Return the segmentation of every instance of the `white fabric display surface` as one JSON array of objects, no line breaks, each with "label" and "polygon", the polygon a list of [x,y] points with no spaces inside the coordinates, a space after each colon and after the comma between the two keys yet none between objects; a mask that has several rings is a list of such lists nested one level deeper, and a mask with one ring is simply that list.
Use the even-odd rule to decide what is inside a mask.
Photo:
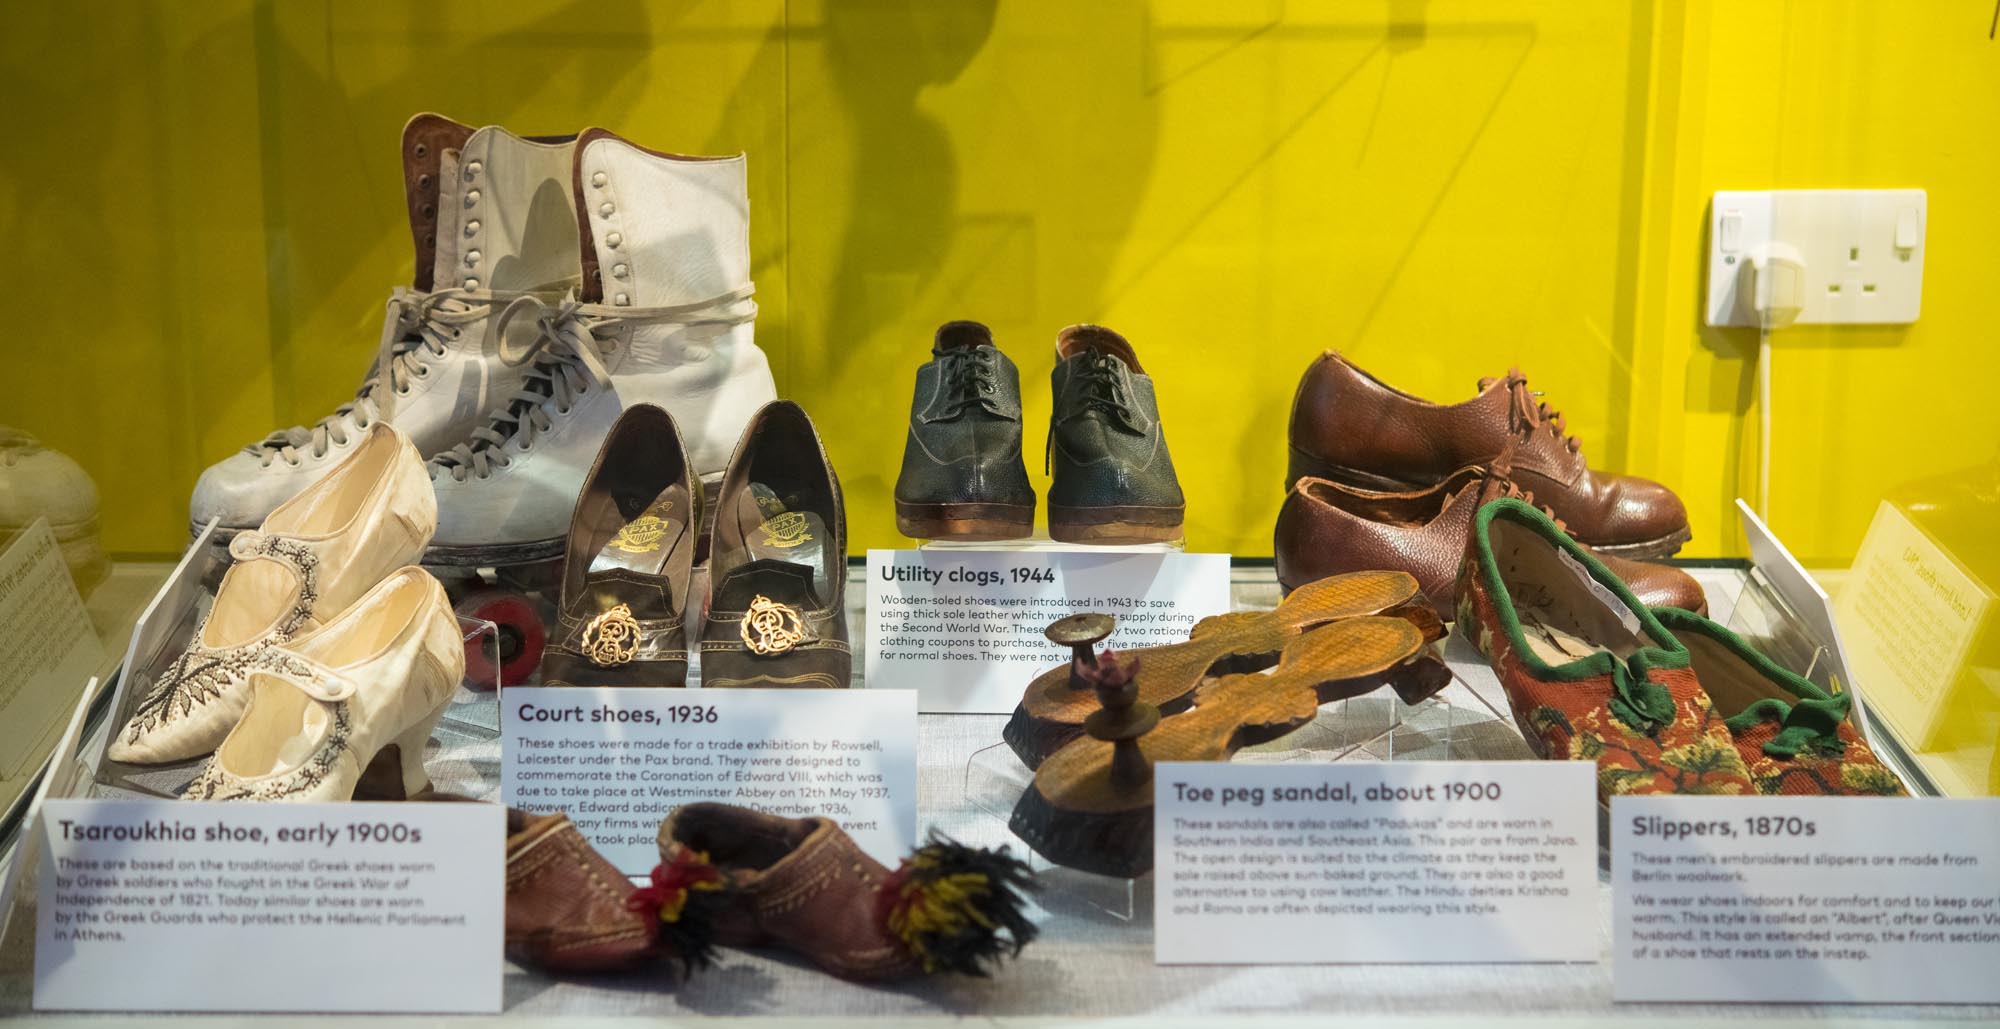
[{"label": "white fabric display surface", "polygon": [[[1151,878],[1139,880],[1136,917],[1128,922],[1099,909],[1074,890],[1063,889],[1059,871],[1036,905],[1041,937],[989,980],[942,976],[883,986],[860,986],[827,976],[787,953],[722,950],[716,964],[680,983],[666,964],[616,975],[559,979],[510,965],[505,980],[505,1014],[490,1020],[509,1023],[597,1016],[645,1016],[673,1019],[701,1016],[826,1017],[836,1022],[896,1016],[1064,1018],[1175,1017],[1205,1024],[1263,1015],[1482,1018],[1538,1016],[1647,1019],[1704,1015],[1728,1020],[1827,1017],[1992,1019],[2000,1009],[1903,1006],[1616,1005],[1612,1002],[1609,889],[1600,873],[1599,963],[1562,965],[1377,965],[1252,967],[1156,966],[1153,959]],[[999,740],[1004,715],[924,715],[919,753],[919,821],[922,832],[934,826],[968,844],[1021,846],[1000,820],[971,804],[964,789],[967,758]],[[441,789],[498,799],[498,740],[433,753],[429,765]],[[0,956],[0,1014],[26,1013],[30,1006],[29,944],[16,930]],[[1475,725],[1459,734],[1452,753],[1464,758],[1527,759],[1526,745],[1501,721]],[[1457,703],[1478,705],[1462,692],[1470,685],[1506,712],[1497,683],[1477,652],[1454,638],[1446,658],[1464,682],[1448,688]],[[1234,588],[1238,608],[1273,607],[1278,595],[1269,569],[1237,569]],[[1716,619],[1726,622],[1743,578],[1734,570],[1699,570]],[[852,583],[847,593],[854,604],[865,591]],[[850,626],[865,624],[853,611]]]}]

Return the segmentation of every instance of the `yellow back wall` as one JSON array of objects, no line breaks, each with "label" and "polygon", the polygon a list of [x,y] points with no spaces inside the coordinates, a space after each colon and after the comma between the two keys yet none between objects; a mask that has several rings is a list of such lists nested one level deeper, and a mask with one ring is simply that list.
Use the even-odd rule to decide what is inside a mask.
[{"label": "yellow back wall", "polygon": [[1999,64],[1985,35],[1991,0],[1912,4],[1381,0],[1319,4],[1092,0],[636,3],[217,3],[133,3],[81,34],[70,3],[16,2],[1,13],[0,271],[15,288],[10,391],[0,418],[75,456],[99,482],[107,546],[121,553],[170,554],[185,541],[187,492],[202,467],[279,426],[311,422],[351,395],[373,353],[385,295],[412,272],[396,148],[401,123],[421,109],[537,135],[601,125],[663,150],[750,153],[759,332],[784,392],[815,414],[847,487],[853,547],[895,544],[890,505],[914,371],[942,320],[984,319],[1024,374],[1029,465],[1039,465],[1054,332],[1070,322],[1101,321],[1131,337],[1158,384],[1169,441],[1188,490],[1190,547],[1266,556],[1283,473],[1286,412],[1298,374],[1320,350],[1336,348],[1394,384],[1445,401],[1517,363],[1561,412],[1595,464],[1662,478],[1689,502],[1698,556],[1739,553],[1730,501],[1755,489],[1754,334],[1699,328],[1706,197],[1720,187],[1924,186],[1932,199],[1924,319],[1911,329],[1801,329],[1776,336],[1774,526],[1809,561],[1845,564],[1884,489],[1993,455],[2000,409],[1983,398],[2000,369],[1983,308],[2000,228]]}]

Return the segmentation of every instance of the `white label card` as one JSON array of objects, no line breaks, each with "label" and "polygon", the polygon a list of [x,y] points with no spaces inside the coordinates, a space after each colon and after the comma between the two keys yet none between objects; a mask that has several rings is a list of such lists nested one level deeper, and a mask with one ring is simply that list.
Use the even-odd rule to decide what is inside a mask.
[{"label": "white label card", "polygon": [[1229,610],[1229,555],[1170,552],[1118,553],[1069,549],[1024,549],[995,551],[931,550],[869,550],[867,562],[866,684],[872,688],[916,688],[921,711],[943,713],[1011,713],[1034,675],[1068,661],[1070,652],[1043,636],[1050,623],[1075,612],[1104,612],[1117,618],[1117,627],[1104,645],[1121,650],[1185,641],[1197,620]]},{"label": "white label card", "polygon": [[1613,798],[1612,837],[1614,997],[1621,1001],[1672,1001],[2000,1003],[2000,799],[1646,796]]},{"label": "white label card", "polygon": [[1599,955],[1594,767],[1580,762],[1411,762],[1308,764],[1163,763],[1155,767],[1156,961],[1165,964],[1439,963],[1596,961]]},{"label": "white label card", "polygon": [[43,1010],[131,1011],[496,1013],[502,1007],[505,812],[496,804],[440,803],[271,804],[51,799],[44,806],[33,1006]]},{"label": "white label card", "polygon": [[[76,703],[79,689],[103,660],[103,654],[88,613],[63,560],[61,549],[46,520],[40,518],[0,553],[0,779],[25,779],[48,753]],[[8,800],[25,784],[23,780],[3,789]]]},{"label": "white label card", "polygon": [[681,804],[715,800],[791,817],[822,815],[839,823],[864,851],[892,868],[908,855],[916,838],[916,697],[911,691],[853,690],[594,688],[506,688],[502,694],[502,792],[507,804],[537,813],[563,811],[608,861],[630,876],[646,875],[659,861],[657,835],[664,817]]}]

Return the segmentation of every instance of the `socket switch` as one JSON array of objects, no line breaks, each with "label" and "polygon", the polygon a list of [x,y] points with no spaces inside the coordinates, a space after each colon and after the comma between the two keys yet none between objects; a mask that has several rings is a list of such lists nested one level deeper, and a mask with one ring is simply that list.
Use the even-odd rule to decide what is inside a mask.
[{"label": "socket switch", "polygon": [[1706,317],[1709,326],[1756,326],[1762,323],[1754,301],[1758,270],[1797,263],[1799,312],[1792,324],[1888,324],[1916,322],[1920,312],[1927,206],[1926,193],[1921,189],[1859,190],[1719,191],[1712,202]]}]

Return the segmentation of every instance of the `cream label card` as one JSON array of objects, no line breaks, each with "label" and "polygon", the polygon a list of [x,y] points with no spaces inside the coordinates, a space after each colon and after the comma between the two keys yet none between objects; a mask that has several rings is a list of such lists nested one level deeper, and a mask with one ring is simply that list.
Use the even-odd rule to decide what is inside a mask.
[{"label": "cream label card", "polygon": [[1614,996],[1621,1001],[1699,1002],[1708,1001],[1843,1003],[2000,1003],[2000,799],[1644,796],[1614,798],[1611,814]]},{"label": "cream label card", "polygon": [[1835,602],[1852,669],[1875,713],[1893,723],[1913,745],[1924,749],[1935,731],[1951,722],[1950,694],[1994,598],[1901,511],[1885,501],[1879,505],[1848,578]]},{"label": "cream label card", "polygon": [[36,1009],[147,1012],[355,1012],[496,1013],[502,1006],[505,811],[496,804],[438,803],[273,804],[51,799],[43,804],[34,990]]},{"label": "cream label card", "polygon": [[1011,713],[1035,676],[1070,659],[1070,651],[1047,640],[1043,633],[1052,622],[1075,612],[1100,612],[1113,615],[1118,624],[1104,645],[1120,650],[1185,641],[1195,622],[1230,609],[1228,555],[1025,547],[1005,550],[869,550],[865,680],[870,688],[917,689],[921,711],[944,713]]},{"label": "cream label card", "polygon": [[841,824],[863,850],[892,868],[908,855],[915,841],[917,716],[914,692],[885,690],[585,688],[505,688],[502,693],[502,792],[506,804],[535,812],[563,811],[606,858],[627,875],[644,876],[659,862],[657,835],[664,818],[679,805],[703,801],[725,802],[790,817],[825,816]]},{"label": "cream label card", "polygon": [[14,780],[31,772],[54,743],[85,684],[104,657],[90,619],[62,557],[60,546],[45,519],[39,519],[0,553],[0,780]]},{"label": "cream label card", "polygon": [[1581,762],[1346,762],[1325,764],[1163,763],[1155,767],[1155,959],[1162,964],[1579,962],[1599,960],[1594,766]]}]

